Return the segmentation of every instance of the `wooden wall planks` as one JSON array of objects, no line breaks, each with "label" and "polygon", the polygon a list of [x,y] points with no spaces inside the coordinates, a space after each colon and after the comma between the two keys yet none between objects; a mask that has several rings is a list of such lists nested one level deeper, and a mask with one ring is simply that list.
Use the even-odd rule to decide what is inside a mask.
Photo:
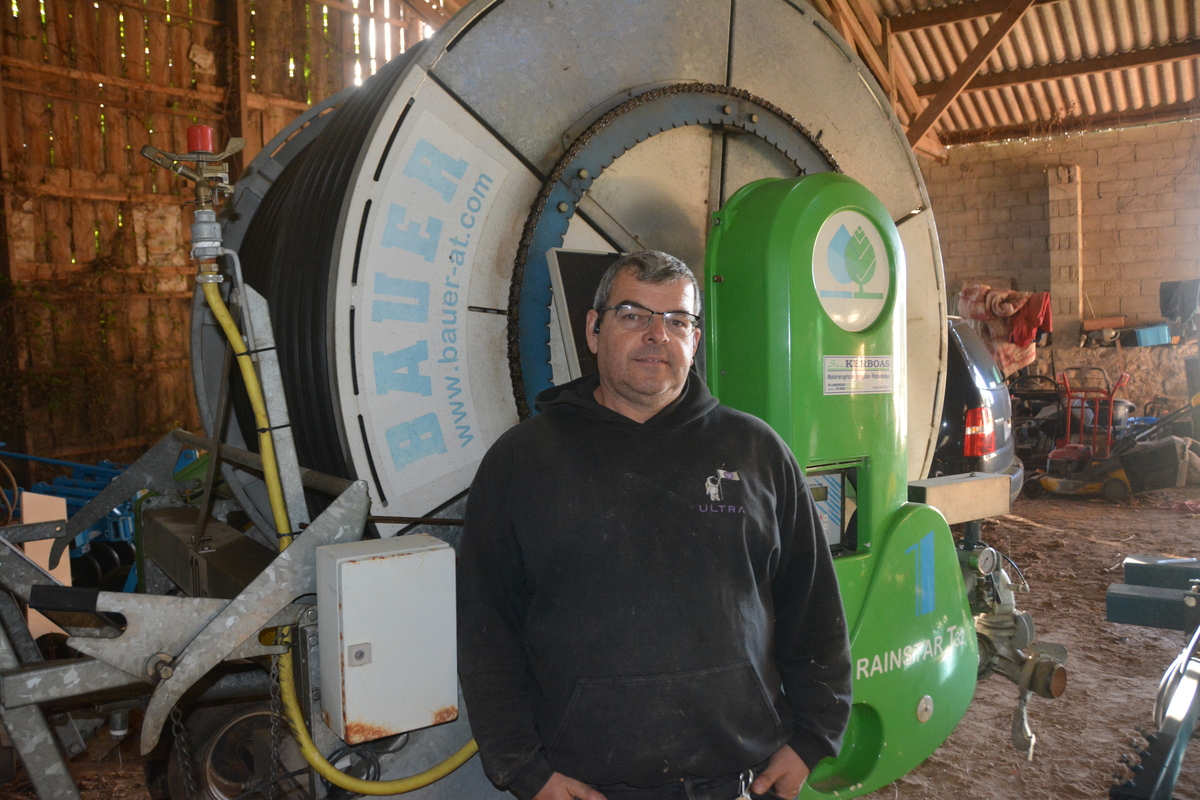
[{"label": "wooden wall planks", "polygon": [[[3,257],[0,261],[0,331],[8,341],[0,368],[0,441],[29,453],[87,461],[134,458],[172,427],[198,428],[188,360],[192,274],[187,252],[190,187],[137,154],[145,142],[174,153],[186,149],[186,128],[193,123],[214,126],[219,144],[234,134],[249,140],[243,164],[308,106],[361,81],[422,36],[422,20],[436,26],[462,3],[437,0],[337,0],[325,4],[293,0],[11,0],[0,7],[0,90],[3,118]],[[248,60],[250,79],[245,94],[235,88],[239,59]],[[232,35],[240,24],[248,31],[243,49]]]}]

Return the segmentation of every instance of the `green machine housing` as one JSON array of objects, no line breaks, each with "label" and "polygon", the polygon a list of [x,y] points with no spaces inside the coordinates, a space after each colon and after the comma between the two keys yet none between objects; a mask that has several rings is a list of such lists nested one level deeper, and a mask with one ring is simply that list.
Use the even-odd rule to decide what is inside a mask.
[{"label": "green machine housing", "polygon": [[724,403],[763,418],[788,442],[805,472],[832,547],[850,634],[853,663],[853,706],[842,753],[817,765],[801,797],[853,797],[884,786],[917,766],[943,742],[963,716],[973,696],[980,661],[974,625],[954,540],[944,517],[934,507],[907,502],[905,407],[905,263],[899,235],[883,204],[862,185],[839,173],[824,173],[791,179],[766,179],[746,185],[715,216],[705,261],[707,377],[714,394]]}]

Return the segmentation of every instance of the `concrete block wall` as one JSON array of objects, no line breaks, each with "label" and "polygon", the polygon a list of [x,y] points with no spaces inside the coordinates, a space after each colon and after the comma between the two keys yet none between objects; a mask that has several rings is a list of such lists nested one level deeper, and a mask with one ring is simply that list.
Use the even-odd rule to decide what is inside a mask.
[{"label": "concrete block wall", "polygon": [[1068,202],[1052,198],[1059,167],[1078,167],[1080,201],[1078,225],[1083,318],[1126,315],[1132,325],[1159,321],[1158,294],[1160,281],[1200,277],[1200,121],[1187,121],[1113,131],[1061,135],[1042,139],[950,147],[945,163],[920,159],[942,245],[950,307],[954,310],[956,293],[966,281],[1029,291],[1050,291],[1053,276],[1062,271],[1063,227],[1063,218],[1073,215]]}]

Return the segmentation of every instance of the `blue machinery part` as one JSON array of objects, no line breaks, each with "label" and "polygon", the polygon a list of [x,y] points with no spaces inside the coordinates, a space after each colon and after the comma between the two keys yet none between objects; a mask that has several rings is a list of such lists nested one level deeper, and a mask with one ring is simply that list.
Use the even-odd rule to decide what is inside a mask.
[{"label": "blue machinery part", "polygon": [[1111,800],[1171,800],[1186,749],[1194,731],[1200,704],[1200,597],[1195,590],[1200,582],[1200,559],[1131,556],[1124,561],[1126,583],[1109,586],[1107,597],[1107,621],[1178,630],[1193,630],[1189,643],[1166,671],[1161,681],[1155,705],[1156,732],[1145,733],[1147,747],[1137,751],[1137,764],[1127,757],[1133,776],[1109,788]]},{"label": "blue machinery part", "polygon": [[[0,450],[0,457],[11,458],[70,470],[70,475],[56,477],[51,482],[39,481],[28,490],[38,494],[61,497],[66,500],[68,517],[80,509],[124,471],[126,465],[105,460],[93,465]],[[133,542],[133,533],[131,504],[127,502],[119,505],[104,518],[79,534],[72,543],[70,556],[75,557],[87,552],[91,540]]]},{"label": "blue machinery part", "polygon": [[[81,509],[125,471],[127,465],[104,460],[94,465],[19,453],[0,449],[0,456],[70,470],[69,476],[57,476],[51,482],[40,481],[32,485],[28,491],[38,494],[64,498],[66,504],[68,518]],[[117,505],[104,517],[75,536],[70,545],[69,554],[72,559],[79,559],[87,555],[95,545],[119,545],[122,563],[129,560],[126,553],[132,555],[135,539],[134,505],[137,497]],[[176,473],[198,459],[196,450],[183,450],[176,465]],[[132,591],[137,583],[137,567],[133,565],[123,585],[123,591]],[[15,506],[19,504],[19,496],[11,498]],[[6,443],[0,442],[1,449]]]}]

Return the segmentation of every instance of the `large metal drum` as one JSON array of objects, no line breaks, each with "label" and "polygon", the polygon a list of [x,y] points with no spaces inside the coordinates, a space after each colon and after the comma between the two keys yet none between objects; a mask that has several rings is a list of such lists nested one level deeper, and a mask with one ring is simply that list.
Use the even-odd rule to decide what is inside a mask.
[{"label": "large metal drum", "polygon": [[[825,20],[801,0],[475,0],[426,42],[396,59],[357,90],[349,90],[310,110],[265,148],[248,169],[225,216],[226,246],[240,250],[247,280],[269,299],[301,464],[369,482],[375,514],[420,516],[444,507],[464,493],[487,446],[529,410],[536,392],[567,377],[551,305],[545,250],[554,247],[597,250],[662,249],[682,257],[701,276],[710,213],[749,180],[838,169],[876,193],[899,226],[907,261],[908,344],[907,379],[897,376],[897,396],[908,405],[909,477],[923,476],[931,459],[945,355],[944,295],[936,229],[915,160],[885,95],[860,60]],[[202,417],[211,431],[225,345],[201,302],[193,321],[194,374]],[[475,761],[450,779],[420,792],[468,797],[491,792]],[[267,500],[260,482],[229,474],[251,517],[267,528]],[[427,732],[425,750],[451,752],[468,736],[461,723]],[[249,429],[231,424],[226,440],[244,447]]]}]

